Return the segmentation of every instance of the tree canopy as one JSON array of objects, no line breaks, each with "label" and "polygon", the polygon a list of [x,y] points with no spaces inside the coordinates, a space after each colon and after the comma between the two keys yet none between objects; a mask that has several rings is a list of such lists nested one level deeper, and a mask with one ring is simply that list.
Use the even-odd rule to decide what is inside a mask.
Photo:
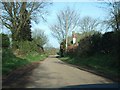
[{"label": "tree canopy", "polygon": [[107,7],[106,6],[106,10],[109,10],[106,12],[110,15],[108,17],[104,22],[106,23],[107,27],[108,28],[106,29],[111,28],[114,30],[112,31],[116,31],[120,30],[120,1],[112,0],[114,1],[112,1],[105,3]]},{"label": "tree canopy", "polygon": [[[0,3],[2,3],[2,14],[1,16],[2,24],[8,28],[10,30],[11,30],[13,37],[12,36],[13,40],[16,40],[16,38],[22,28],[25,27],[26,24],[28,20],[32,19],[31,18],[35,20],[36,21],[38,20],[36,19],[38,16],[44,19],[44,16],[47,12],[45,8],[47,6],[52,3],[47,2],[44,2],[44,0],[42,0],[39,2],[19,2],[16,0],[14,0],[14,2],[9,1],[11,0],[7,0],[7,2],[4,2],[4,0]],[[26,18],[23,18],[24,14],[27,9],[27,11]]]}]

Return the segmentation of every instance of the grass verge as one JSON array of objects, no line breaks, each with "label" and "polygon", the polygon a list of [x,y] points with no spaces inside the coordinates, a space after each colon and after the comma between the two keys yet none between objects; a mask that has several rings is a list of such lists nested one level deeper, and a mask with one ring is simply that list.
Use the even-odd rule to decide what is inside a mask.
[{"label": "grass verge", "polygon": [[5,76],[7,75],[12,71],[20,67],[24,66],[33,62],[44,60],[47,56],[46,54],[42,54],[42,55],[36,52],[34,52],[30,53],[23,57],[17,57],[12,53],[10,49],[3,49],[2,52],[2,75]]},{"label": "grass verge", "polygon": [[106,76],[108,76],[108,77],[117,81],[119,81],[118,78],[119,80],[120,72],[120,67],[116,67],[114,60],[115,58],[109,55],[104,55],[96,54],[96,55],[88,57],[81,58],[79,57],[80,58],[76,57],[77,58],[73,57],[75,58],[70,57],[66,57],[60,58],[62,61],[75,65],[79,66],[80,67],[96,71],[97,73],[101,73]]},{"label": "grass verge", "polygon": [[40,54],[36,52],[32,52],[28,54],[23,58],[26,59],[30,62],[41,61],[45,59],[48,55],[46,54]]}]

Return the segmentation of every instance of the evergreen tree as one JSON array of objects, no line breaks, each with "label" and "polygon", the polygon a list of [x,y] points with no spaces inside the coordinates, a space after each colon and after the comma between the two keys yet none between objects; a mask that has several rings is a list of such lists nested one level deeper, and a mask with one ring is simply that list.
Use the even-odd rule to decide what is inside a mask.
[{"label": "evergreen tree", "polygon": [[[18,41],[27,41],[25,40],[30,41],[32,40],[31,32],[31,28],[30,30],[31,26],[30,23],[31,25],[30,19],[31,18],[29,18],[26,23],[25,26],[23,23],[22,28],[21,30],[20,30],[18,35],[17,38]],[[22,16],[22,20],[26,20],[24,19],[27,18],[28,11],[26,10],[25,10],[23,15]]]}]

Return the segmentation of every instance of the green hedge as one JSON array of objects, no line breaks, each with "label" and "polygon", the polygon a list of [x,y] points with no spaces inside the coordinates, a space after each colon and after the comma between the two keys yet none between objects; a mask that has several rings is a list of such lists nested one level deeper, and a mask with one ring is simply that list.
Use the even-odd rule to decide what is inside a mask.
[{"label": "green hedge", "polygon": [[14,46],[15,50],[17,49],[18,50],[18,54],[23,55],[25,55],[31,52],[34,52],[35,50],[35,53],[38,49],[37,45],[32,41],[18,41],[20,42],[17,41],[12,42],[14,43],[13,46],[14,44],[13,48]]},{"label": "green hedge", "polygon": [[2,38],[2,47],[7,48],[10,46],[10,42],[8,36],[5,34],[1,34]]}]

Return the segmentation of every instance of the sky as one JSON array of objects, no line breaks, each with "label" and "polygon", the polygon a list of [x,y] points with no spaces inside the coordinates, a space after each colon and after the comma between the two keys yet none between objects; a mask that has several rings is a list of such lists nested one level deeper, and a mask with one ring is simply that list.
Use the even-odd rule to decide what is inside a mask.
[{"label": "sky", "polygon": [[[107,14],[106,13],[102,8],[100,8],[101,5],[105,5],[103,4],[102,4],[97,0],[97,2],[94,2],[94,0],[91,1],[93,2],[88,2],[87,0],[79,2],[75,2],[72,0],[72,1],[70,0],[68,3],[67,1],[67,0],[65,1],[67,2],[55,2],[57,1],[53,2],[53,4],[52,5],[47,7],[47,11],[50,13],[46,16],[45,15],[47,22],[40,21],[42,20],[39,17],[38,19],[40,22],[36,24],[34,21],[31,21],[32,29],[31,27],[32,31],[37,28],[43,30],[48,38],[49,42],[49,43],[45,45],[47,46],[52,46],[56,48],[59,48],[59,44],[57,40],[57,39],[54,38],[51,34],[51,30],[49,28],[50,25],[56,23],[57,18],[56,17],[57,13],[61,10],[63,10],[67,7],[70,7],[71,9],[78,10],[76,11],[81,14],[80,15],[79,17],[81,18],[85,16],[89,16],[93,18],[99,18],[101,20],[105,18]],[[8,34],[8,31],[4,30],[5,34],[7,32]],[[103,0],[98,0],[101,1]],[[57,0],[59,1],[61,0]],[[79,1],[81,0],[77,0]],[[72,32],[71,33],[72,35]]]},{"label": "sky", "polygon": [[101,8],[100,7],[102,4],[99,2],[53,2],[53,5],[49,6],[48,12],[49,10],[49,15],[46,17],[47,21],[48,22],[40,22],[37,24],[36,25],[33,21],[32,24],[32,29],[34,30],[36,28],[42,29],[48,37],[49,41],[49,44],[56,48],[59,48],[59,44],[57,40],[57,39],[54,38],[51,34],[51,32],[49,28],[50,25],[56,23],[57,17],[56,19],[56,15],[60,10],[64,10],[64,8],[69,7],[72,9],[77,10],[80,14],[80,18],[84,17],[85,16],[89,16],[93,18],[98,18],[102,20],[103,19],[107,16],[106,15],[105,11]]}]

